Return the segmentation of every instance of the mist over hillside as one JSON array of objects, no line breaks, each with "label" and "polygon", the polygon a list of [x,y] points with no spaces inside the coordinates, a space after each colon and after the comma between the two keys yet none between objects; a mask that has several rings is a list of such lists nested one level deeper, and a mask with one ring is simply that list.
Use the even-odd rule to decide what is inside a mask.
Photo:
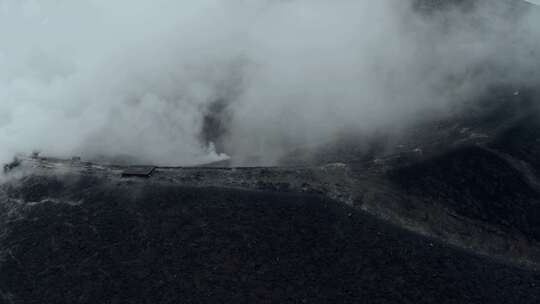
[{"label": "mist over hillside", "polygon": [[443,11],[430,12],[430,7],[440,7],[440,1],[282,1],[224,1],[204,0],[190,3],[167,0],[151,1],[4,1],[0,1],[0,113],[0,143],[3,147],[0,159],[7,161],[16,153],[28,153],[35,149],[57,156],[81,155],[88,159],[126,159],[138,162],[168,165],[194,165],[231,158],[234,164],[272,165],[297,148],[319,146],[335,140],[344,133],[369,134],[376,132],[394,132],[423,120],[463,111],[463,104],[484,93],[490,85],[503,82],[526,86],[538,83],[540,27],[536,11],[520,9],[508,16],[508,1],[455,2]]},{"label": "mist over hillside", "polygon": [[528,2],[515,0],[138,0],[0,0],[0,163],[4,165],[0,173],[0,304],[55,303],[400,303],[517,303],[538,304],[540,281],[540,10]]}]

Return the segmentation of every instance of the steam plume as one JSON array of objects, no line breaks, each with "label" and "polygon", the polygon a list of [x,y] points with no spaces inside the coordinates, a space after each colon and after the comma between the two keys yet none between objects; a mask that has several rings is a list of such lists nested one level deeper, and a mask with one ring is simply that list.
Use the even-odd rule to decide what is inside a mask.
[{"label": "steam plume", "polygon": [[407,126],[425,115],[441,115],[459,107],[462,101],[473,98],[492,82],[505,81],[536,85],[538,80],[540,19],[532,12],[509,18],[495,1],[483,1],[466,12],[450,8],[444,13],[420,13],[410,1],[306,0],[281,1],[203,0],[189,2],[168,0],[113,1],[97,0],[68,1],[0,0],[0,160],[8,160],[15,153],[40,149],[48,154],[61,156],[80,155],[86,158],[130,157],[139,162],[173,165],[193,165],[224,159],[229,155],[239,164],[256,155],[260,164],[273,164],[294,147],[313,146],[330,141],[345,130],[364,133]]}]

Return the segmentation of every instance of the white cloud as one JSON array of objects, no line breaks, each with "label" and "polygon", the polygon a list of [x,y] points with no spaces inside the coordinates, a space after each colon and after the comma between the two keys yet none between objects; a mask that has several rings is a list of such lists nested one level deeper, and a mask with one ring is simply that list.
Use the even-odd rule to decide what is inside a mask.
[{"label": "white cloud", "polygon": [[[81,153],[84,157],[130,155],[145,161],[163,164],[188,165],[221,159],[209,143],[201,141],[201,131],[209,105],[222,98],[229,101],[230,118],[225,146],[235,159],[242,160],[254,154],[262,155],[264,164],[272,163],[287,151],[297,146],[318,144],[332,138],[345,129],[368,133],[379,128],[397,128],[416,120],[420,112],[444,111],[450,102],[461,99],[486,83],[473,69],[485,62],[499,62],[503,67],[512,66],[523,74],[535,68],[527,54],[531,48],[522,41],[540,41],[537,37],[508,35],[509,27],[499,26],[501,32],[490,35],[469,29],[451,30],[436,27],[410,12],[405,2],[389,0],[373,1],[344,0],[339,2],[327,0],[305,0],[285,1],[203,0],[190,2],[169,0],[113,1],[96,0],[66,1],[51,0],[35,1],[0,0],[0,147],[0,159],[6,159],[15,153],[41,149],[46,153],[64,156]],[[454,24],[461,25],[461,16],[453,16]]]}]

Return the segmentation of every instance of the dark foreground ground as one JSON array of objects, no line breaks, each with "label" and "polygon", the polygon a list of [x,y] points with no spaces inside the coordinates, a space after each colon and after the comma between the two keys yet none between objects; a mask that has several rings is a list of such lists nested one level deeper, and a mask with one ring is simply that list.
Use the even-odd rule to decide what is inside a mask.
[{"label": "dark foreground ground", "polygon": [[29,181],[33,190],[16,185],[8,191],[10,196],[26,202],[7,223],[2,242],[3,252],[0,267],[0,303],[538,303],[540,296],[540,273],[525,270],[466,252],[395,227],[337,202],[315,195],[156,185],[141,187],[139,183],[123,183],[112,186],[92,177],[83,177],[69,190],[71,199],[66,199],[66,188],[55,178],[35,178]]}]

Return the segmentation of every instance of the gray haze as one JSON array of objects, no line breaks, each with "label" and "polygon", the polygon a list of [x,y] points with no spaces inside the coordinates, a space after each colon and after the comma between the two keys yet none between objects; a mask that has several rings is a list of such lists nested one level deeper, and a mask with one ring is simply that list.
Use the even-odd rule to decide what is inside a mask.
[{"label": "gray haze", "polygon": [[[484,1],[474,18],[456,9],[440,17],[412,13],[409,1],[387,0],[370,1],[366,0],[206,0],[188,1],[160,0],[80,0],[0,0],[0,160],[7,161],[15,154],[40,149],[44,154],[65,157],[78,154],[86,158],[128,156],[147,162],[171,165],[194,165],[232,157],[238,163],[257,155],[261,164],[272,164],[289,151],[298,147],[315,146],[329,142],[345,131],[363,133],[404,128],[422,117],[432,117],[461,109],[462,102],[473,99],[492,83],[502,81],[527,85],[537,85],[539,68],[540,18],[530,14],[513,21],[498,12],[497,1]],[[225,130],[222,147],[224,151],[216,152],[213,144],[201,136],[206,115],[216,101],[224,103]]]}]

